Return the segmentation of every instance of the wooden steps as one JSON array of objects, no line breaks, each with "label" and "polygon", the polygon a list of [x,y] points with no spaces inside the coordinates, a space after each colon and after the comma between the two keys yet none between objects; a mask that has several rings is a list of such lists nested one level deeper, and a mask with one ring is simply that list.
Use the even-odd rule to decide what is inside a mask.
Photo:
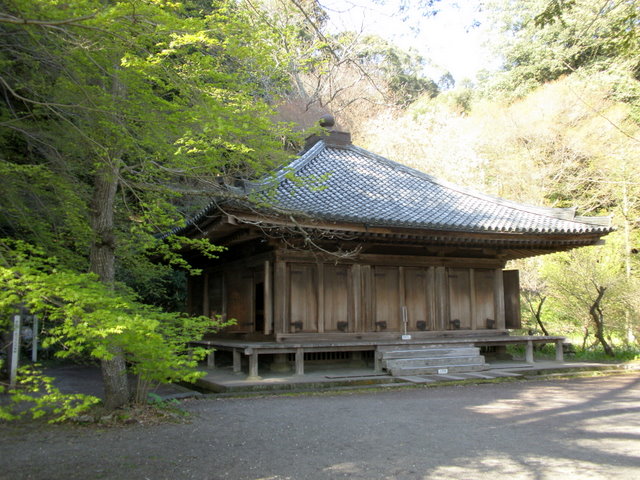
[{"label": "wooden steps", "polygon": [[411,345],[403,346],[397,345],[388,347],[382,346],[378,347],[377,353],[381,368],[396,376],[408,376],[438,374],[446,374],[454,372],[467,372],[487,370],[484,358],[479,352],[479,348],[466,345]]}]

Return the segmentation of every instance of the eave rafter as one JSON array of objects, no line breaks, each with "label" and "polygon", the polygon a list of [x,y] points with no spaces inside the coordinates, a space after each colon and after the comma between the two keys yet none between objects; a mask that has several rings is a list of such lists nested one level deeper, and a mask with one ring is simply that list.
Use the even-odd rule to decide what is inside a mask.
[{"label": "eave rafter", "polygon": [[468,255],[505,260],[522,258],[601,243],[599,234],[586,235],[558,234],[533,234],[513,232],[469,232],[421,230],[398,227],[382,227],[359,224],[348,224],[333,222],[320,222],[307,218],[282,217],[259,215],[254,212],[233,211],[222,214],[208,222],[208,227],[203,234],[218,244],[229,246],[259,239],[263,239],[275,245],[281,242],[301,248],[311,248],[315,245],[342,250],[361,248],[365,252],[369,249],[382,248],[392,245],[400,247],[421,249],[428,255],[441,257],[462,255],[461,251],[467,250]]}]

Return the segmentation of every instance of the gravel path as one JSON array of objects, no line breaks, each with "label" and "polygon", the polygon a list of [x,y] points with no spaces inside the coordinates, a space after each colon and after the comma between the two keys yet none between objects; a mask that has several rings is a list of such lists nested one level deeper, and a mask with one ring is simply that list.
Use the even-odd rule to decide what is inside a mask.
[{"label": "gravel path", "polygon": [[238,399],[208,399],[185,401],[182,407],[192,413],[191,423],[107,428],[96,427],[0,425],[0,479],[230,479],[234,480],[319,479],[493,479],[497,477],[520,479],[640,479],[640,374],[599,378],[458,386],[330,395],[280,396]]}]

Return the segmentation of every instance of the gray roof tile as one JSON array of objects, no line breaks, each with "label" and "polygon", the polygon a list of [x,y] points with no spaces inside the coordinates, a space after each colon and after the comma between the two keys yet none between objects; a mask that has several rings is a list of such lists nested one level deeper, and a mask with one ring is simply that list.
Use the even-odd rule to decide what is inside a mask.
[{"label": "gray roof tile", "polygon": [[[556,209],[526,205],[483,194],[445,182],[352,145],[336,146],[319,141],[267,184],[253,184],[254,191],[270,188],[275,190],[275,207],[293,212],[302,212],[319,220],[352,222],[374,226],[402,227],[449,231],[484,232],[514,232],[544,234],[611,232],[610,217],[575,217],[575,209]],[[307,178],[330,174],[322,189],[313,189],[296,183],[285,177],[292,169],[298,177]]]}]

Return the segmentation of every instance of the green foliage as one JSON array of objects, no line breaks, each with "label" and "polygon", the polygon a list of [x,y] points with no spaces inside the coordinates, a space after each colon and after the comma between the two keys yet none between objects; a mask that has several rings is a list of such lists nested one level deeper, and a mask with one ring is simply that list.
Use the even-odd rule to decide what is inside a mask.
[{"label": "green foliage", "polygon": [[[611,361],[611,357],[607,355],[605,351],[599,346],[584,348],[578,347],[573,355],[573,358],[578,361],[609,362]],[[616,353],[615,358],[615,362],[634,362],[640,359],[640,349],[636,346],[616,345],[615,350]]]},{"label": "green foliage", "polygon": [[12,388],[0,386],[0,394],[7,394],[10,401],[7,405],[0,405],[0,420],[11,421],[29,416],[33,419],[49,418],[48,423],[55,423],[70,420],[85,412],[100,401],[97,397],[83,394],[62,394],[58,388],[53,385],[53,378],[43,375],[38,365],[21,367],[18,372],[16,386]]},{"label": "green foliage", "polygon": [[[632,362],[640,360],[640,349],[636,346],[627,346],[619,345],[615,347],[616,355],[614,359],[607,355],[603,348],[597,345],[584,347],[578,343],[570,342],[573,348],[572,353],[564,353],[565,359],[569,361],[598,362]],[[555,345],[550,344],[546,344],[535,349],[535,357],[551,360],[555,360]],[[510,345],[506,347],[508,353],[518,358],[524,358],[525,354],[525,347],[521,345]]]},{"label": "green foliage", "polygon": [[502,34],[496,36],[496,49],[504,58],[504,73],[492,79],[492,91],[499,90],[503,95],[520,97],[540,85],[581,69],[592,72],[609,70],[621,67],[628,72],[630,78],[638,79],[638,55],[640,51],[639,6],[636,0],[613,0],[605,2],[594,2],[590,0],[555,1],[541,0],[511,1],[498,0],[488,3],[497,28]]},{"label": "green foliage", "polygon": [[[89,0],[63,6],[45,1],[17,0],[3,5],[0,30],[7,43],[0,54],[0,88],[4,92],[0,106],[0,146],[0,172],[10,185],[0,192],[0,234],[43,246],[63,263],[79,270],[86,269],[86,251],[95,234],[90,227],[94,210],[90,204],[96,175],[107,171],[119,188],[115,205],[117,250],[121,268],[141,264],[157,248],[164,249],[158,254],[179,266],[180,258],[159,245],[154,236],[178,225],[203,202],[180,198],[185,194],[204,198],[217,189],[216,176],[256,178],[286,158],[280,146],[288,127],[272,121],[273,110],[266,101],[272,93],[270,87],[280,81],[277,60],[270,55],[271,32],[234,1],[218,0],[206,6],[197,2],[169,3],[146,0],[110,4]],[[186,246],[186,239],[174,238],[170,244],[178,250]],[[140,278],[140,274],[123,274],[122,278]]]},{"label": "green foliage", "polygon": [[[401,105],[408,105],[420,96],[425,95],[432,98],[439,94],[439,86],[431,79],[425,77],[423,70],[426,64],[425,60],[414,50],[403,50],[382,38],[370,35],[363,38],[359,43],[356,52],[358,62],[365,66],[368,66],[367,70],[372,73],[376,70],[380,71],[394,97],[396,102]],[[348,45],[349,41],[341,40],[343,44]]]},{"label": "green foliage", "polygon": [[[608,243],[604,246],[579,249],[564,253],[555,254],[545,262],[542,273],[552,294],[549,303],[556,317],[566,324],[575,324],[585,337],[592,333],[599,343],[612,343],[611,336],[623,341],[627,335],[625,320],[626,314],[634,308],[628,301],[632,279],[624,275],[624,261],[621,257],[621,250],[616,243],[620,241],[620,235],[610,234]],[[596,310],[601,312],[601,316],[594,316]]]},{"label": "green foliage", "polygon": [[60,267],[55,260],[47,257],[42,250],[33,248],[23,243],[4,240],[0,245],[0,308],[0,312],[8,312],[19,304],[40,315],[47,324],[47,335],[43,343],[44,348],[56,343],[63,348],[56,353],[60,357],[82,354],[98,359],[111,359],[113,348],[122,350],[133,374],[137,375],[147,382],[194,381],[203,374],[196,370],[197,364],[208,352],[205,348],[188,348],[188,342],[202,338],[203,334],[226,325],[222,322],[204,317],[192,317],[179,313],[168,313],[156,307],[140,303],[132,292],[123,286],[115,290],[98,281],[95,275],[77,273]]}]

